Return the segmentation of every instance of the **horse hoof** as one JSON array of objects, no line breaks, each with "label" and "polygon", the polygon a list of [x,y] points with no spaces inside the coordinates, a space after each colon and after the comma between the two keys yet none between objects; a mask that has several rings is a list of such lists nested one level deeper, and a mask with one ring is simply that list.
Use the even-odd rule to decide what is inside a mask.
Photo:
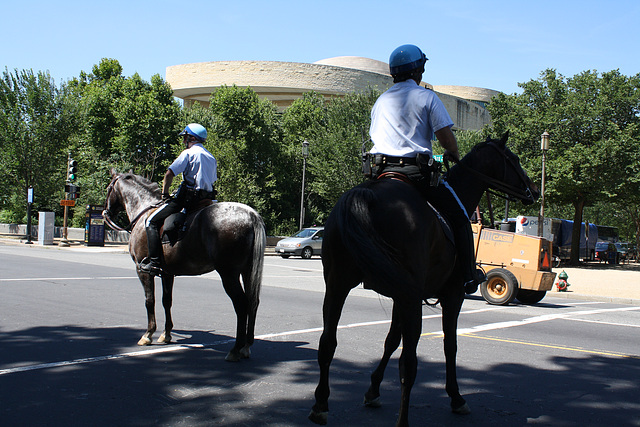
[{"label": "horse hoof", "polygon": [[240,350],[240,356],[242,359],[246,359],[250,358],[251,352],[250,347],[248,346],[246,346]]},{"label": "horse hoof", "polygon": [[241,360],[242,359],[246,359],[250,358],[250,356],[251,352],[249,347],[247,346],[246,346],[239,350],[235,348],[230,351],[225,358],[226,361],[233,362],[237,362]]},{"label": "horse hoof", "polygon": [[149,345],[152,343],[151,339],[145,336],[143,336],[138,342],[137,344],[140,346],[144,346]]},{"label": "horse hoof", "polygon": [[308,419],[317,424],[322,425],[326,425],[328,420],[328,412],[317,412],[313,410],[312,409],[308,417]]},{"label": "horse hoof", "polygon": [[456,414],[463,415],[467,415],[471,413],[471,411],[467,403],[464,403],[463,405],[457,408],[452,408],[452,412]]},{"label": "horse hoof", "polygon": [[233,352],[229,352],[225,358],[225,361],[232,362],[237,362],[241,359],[240,358],[238,354]]},{"label": "horse hoof", "polygon": [[380,397],[379,396],[375,398],[372,399],[368,398],[365,394],[364,402],[363,402],[366,407],[374,408],[378,408],[382,406]]},{"label": "horse hoof", "polygon": [[163,344],[167,344],[171,343],[171,336],[172,335],[163,333],[158,339],[157,342]]}]

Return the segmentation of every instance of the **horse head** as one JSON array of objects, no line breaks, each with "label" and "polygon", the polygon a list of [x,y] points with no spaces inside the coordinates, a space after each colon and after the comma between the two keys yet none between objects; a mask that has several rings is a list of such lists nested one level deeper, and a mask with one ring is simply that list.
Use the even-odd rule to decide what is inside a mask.
[{"label": "horse head", "polygon": [[[131,172],[118,174],[115,169],[111,169],[111,175],[112,179],[107,188],[103,216],[108,225],[112,228],[122,231],[129,231],[141,214],[147,211],[156,204],[160,199],[160,190],[157,184],[150,181]],[[123,210],[125,210],[130,221],[130,225],[126,229],[119,226],[113,221],[113,217]]]},{"label": "horse head", "polygon": [[490,188],[506,193],[509,198],[521,200],[526,205],[533,204],[540,194],[538,189],[521,166],[519,158],[506,145],[509,134],[507,131],[500,139],[493,139],[489,138],[484,142],[477,144],[461,162],[465,166],[473,172],[476,177]]},{"label": "horse head", "polygon": [[120,177],[116,170],[112,168],[110,171],[112,179],[107,187],[106,193],[105,204],[103,215],[105,218],[117,215],[120,211],[124,210],[124,205],[121,198],[119,189],[115,186]]}]

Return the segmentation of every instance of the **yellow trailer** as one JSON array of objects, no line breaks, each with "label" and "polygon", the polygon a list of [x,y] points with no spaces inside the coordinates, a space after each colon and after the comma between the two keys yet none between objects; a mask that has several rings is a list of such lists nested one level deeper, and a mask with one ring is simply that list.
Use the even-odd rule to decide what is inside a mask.
[{"label": "yellow trailer", "polygon": [[524,235],[506,231],[486,228],[478,224],[472,224],[476,254],[476,262],[485,270],[488,280],[481,284],[480,288],[483,298],[491,304],[502,305],[508,304],[517,298],[521,302],[525,304],[534,304],[543,299],[547,291],[552,290],[556,274],[551,271],[552,249],[552,243],[548,240],[540,237]]}]

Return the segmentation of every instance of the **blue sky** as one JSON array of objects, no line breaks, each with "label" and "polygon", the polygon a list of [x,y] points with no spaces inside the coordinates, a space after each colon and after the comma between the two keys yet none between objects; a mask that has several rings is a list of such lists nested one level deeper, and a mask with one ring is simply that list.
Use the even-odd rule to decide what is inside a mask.
[{"label": "blue sky", "polygon": [[3,3],[0,29],[0,66],[9,70],[49,71],[57,83],[90,71],[103,57],[118,59],[126,77],[138,72],[147,82],[154,73],[164,77],[167,66],[186,63],[229,60],[261,60],[309,62],[342,55],[361,56],[387,62],[390,52],[401,44],[412,43],[421,47],[429,59],[424,80],[434,85],[464,85],[495,89],[509,94],[520,91],[517,83],[537,79],[545,68],[554,68],[567,78],[586,70],[607,71],[618,68],[623,75],[640,73],[640,60],[637,28],[640,21],[640,2],[636,0],[583,1],[565,0],[510,1],[472,0],[320,1],[165,0],[145,1],[48,1],[24,0]]}]

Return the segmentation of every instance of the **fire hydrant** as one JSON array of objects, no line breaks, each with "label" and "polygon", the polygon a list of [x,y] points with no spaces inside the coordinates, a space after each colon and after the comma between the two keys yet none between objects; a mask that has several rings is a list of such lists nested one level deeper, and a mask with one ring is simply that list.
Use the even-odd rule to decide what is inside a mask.
[{"label": "fire hydrant", "polygon": [[558,276],[558,278],[557,287],[559,292],[566,292],[569,285],[568,280],[567,282],[568,277],[567,273],[563,270]]}]

